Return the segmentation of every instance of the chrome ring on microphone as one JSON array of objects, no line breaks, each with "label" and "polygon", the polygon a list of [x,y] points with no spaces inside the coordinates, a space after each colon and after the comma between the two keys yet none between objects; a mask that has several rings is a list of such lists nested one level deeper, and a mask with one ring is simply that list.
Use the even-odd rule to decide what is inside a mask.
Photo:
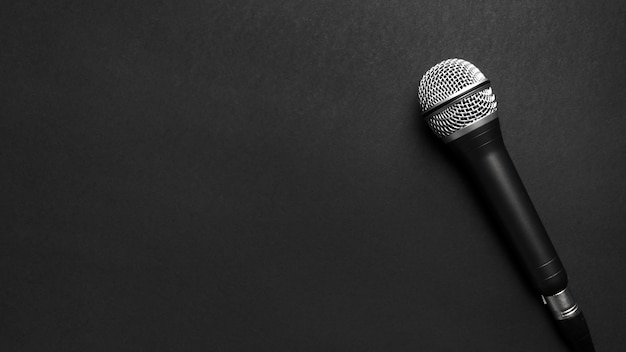
[{"label": "chrome ring on microphone", "polygon": [[548,306],[554,317],[558,320],[562,320],[569,319],[578,315],[580,311],[571,293],[566,288],[559,292],[554,295],[548,296],[542,296],[543,302]]},{"label": "chrome ring on microphone", "polygon": [[427,110],[423,112],[423,118],[427,119],[436,114],[444,110],[450,106],[481,90],[491,87],[491,83],[489,79],[486,79],[467,86],[443,100],[439,102]]}]

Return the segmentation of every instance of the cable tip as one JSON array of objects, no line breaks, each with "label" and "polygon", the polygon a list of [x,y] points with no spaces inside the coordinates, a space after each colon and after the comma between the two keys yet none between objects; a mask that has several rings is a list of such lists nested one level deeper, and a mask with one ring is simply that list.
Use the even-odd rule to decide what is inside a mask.
[{"label": "cable tip", "polygon": [[581,311],[579,313],[569,319],[559,320],[556,321],[558,328],[565,339],[575,352],[595,352],[595,350],[591,337],[589,329],[584,316]]}]

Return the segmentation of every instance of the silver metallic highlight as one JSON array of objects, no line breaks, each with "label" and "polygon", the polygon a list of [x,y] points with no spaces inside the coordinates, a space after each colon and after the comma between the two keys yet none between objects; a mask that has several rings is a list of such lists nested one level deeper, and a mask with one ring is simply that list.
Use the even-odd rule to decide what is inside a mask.
[{"label": "silver metallic highlight", "polygon": [[580,312],[580,311],[570,291],[569,292],[567,288],[554,295],[548,296],[542,296],[544,303],[547,304],[554,317],[558,320],[565,320],[577,316]]}]

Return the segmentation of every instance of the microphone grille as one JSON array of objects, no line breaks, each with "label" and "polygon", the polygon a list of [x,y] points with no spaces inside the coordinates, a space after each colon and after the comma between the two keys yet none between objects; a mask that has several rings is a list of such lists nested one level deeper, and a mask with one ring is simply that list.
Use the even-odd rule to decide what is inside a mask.
[{"label": "microphone grille", "polygon": [[[422,110],[424,112],[447,100],[466,87],[487,80],[477,67],[467,61],[460,59],[449,59],[441,62],[427,71],[422,78],[419,85],[419,98]],[[495,95],[489,86],[471,95],[470,95],[429,117],[427,122],[433,132],[439,137],[445,137],[497,111],[497,104]]]}]

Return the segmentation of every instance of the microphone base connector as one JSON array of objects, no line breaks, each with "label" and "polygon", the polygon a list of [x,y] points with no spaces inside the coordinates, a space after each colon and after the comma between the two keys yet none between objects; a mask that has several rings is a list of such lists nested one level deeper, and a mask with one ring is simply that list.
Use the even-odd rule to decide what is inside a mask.
[{"label": "microphone base connector", "polygon": [[564,320],[572,318],[580,314],[580,310],[573,297],[570,291],[566,288],[559,292],[554,295],[544,296],[542,294],[542,300],[548,307],[556,320]]}]

